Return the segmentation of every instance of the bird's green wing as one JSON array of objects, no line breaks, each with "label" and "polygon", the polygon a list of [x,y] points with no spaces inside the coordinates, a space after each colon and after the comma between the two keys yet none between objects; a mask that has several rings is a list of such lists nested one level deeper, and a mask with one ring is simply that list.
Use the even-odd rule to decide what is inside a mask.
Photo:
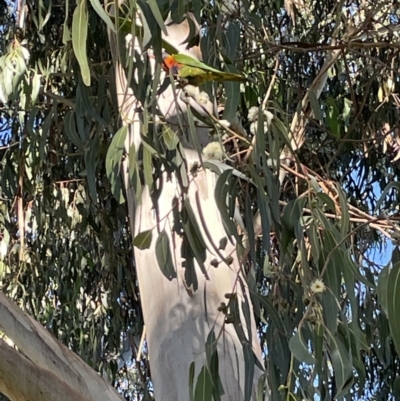
[{"label": "bird's green wing", "polygon": [[[179,63],[188,66],[201,69],[212,73],[219,74],[224,73],[207,65],[187,55],[183,54],[173,54],[174,59]],[[236,75],[241,76],[238,74],[233,74],[231,75]]]}]

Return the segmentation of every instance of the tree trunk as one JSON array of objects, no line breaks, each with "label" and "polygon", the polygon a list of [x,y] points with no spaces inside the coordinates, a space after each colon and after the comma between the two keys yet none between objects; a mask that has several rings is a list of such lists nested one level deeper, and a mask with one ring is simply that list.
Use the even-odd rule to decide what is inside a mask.
[{"label": "tree trunk", "polygon": [[0,339],[0,391],[13,400],[46,400],[115,401],[122,401],[113,387],[105,381],[88,365],[77,355],[61,343],[42,326],[24,312],[3,294],[0,293],[0,328],[14,343],[18,347],[18,351],[8,345]]},{"label": "tree trunk", "polygon": [[[173,212],[173,206],[180,210],[182,206],[180,187],[176,176],[168,177],[166,173],[157,179],[156,187],[163,188],[155,204],[148,188],[144,186],[140,204],[135,206],[135,195],[130,185],[128,168],[125,163],[125,177],[132,231],[135,235],[147,230],[152,230],[152,241],[149,249],[141,250],[135,247],[135,258],[146,331],[152,378],[156,400],[169,401],[189,401],[190,366],[195,362],[194,387],[201,369],[206,365],[206,341],[213,330],[215,335],[219,362],[218,371],[224,394],[221,400],[242,401],[253,396],[259,381],[263,387],[262,371],[255,365],[262,366],[262,357],[247,285],[236,252],[236,244],[233,238],[228,238],[214,197],[216,177],[210,170],[199,170],[195,175],[188,174],[189,184],[185,202],[189,203],[208,249],[204,264],[205,273],[195,261],[194,270],[190,270],[188,258],[182,255],[182,236],[172,229],[177,222]],[[129,152],[131,142],[135,144],[135,150],[140,140],[140,116],[136,114],[137,107],[133,107],[132,90],[126,86],[126,81],[118,56],[114,53],[114,62],[119,109],[124,111],[125,123],[137,121],[130,125],[130,138],[126,148]],[[176,105],[171,85],[159,99],[159,107],[169,122],[185,109],[185,104]],[[164,250],[169,247],[174,267],[169,280],[161,270],[156,254],[158,237],[163,232],[165,244]],[[238,309],[235,324],[225,322],[226,316],[220,309],[222,303],[228,304],[229,293],[237,301]],[[186,148],[187,170],[200,161],[196,151]],[[184,25],[168,24],[169,39],[177,36],[173,30],[181,32]],[[212,379],[216,379],[214,370],[208,364]],[[204,133],[198,131],[201,141],[205,146]],[[186,22],[187,34],[177,35],[182,38],[188,36],[189,28]],[[111,43],[114,43],[113,33],[109,32]],[[182,47],[179,43],[173,43],[177,48]],[[218,246],[226,241],[226,247]]]}]

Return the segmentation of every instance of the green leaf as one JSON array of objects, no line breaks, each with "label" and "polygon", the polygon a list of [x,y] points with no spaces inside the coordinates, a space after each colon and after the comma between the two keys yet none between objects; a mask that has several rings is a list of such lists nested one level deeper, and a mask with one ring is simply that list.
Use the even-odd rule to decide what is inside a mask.
[{"label": "green leaf", "polygon": [[160,11],[157,3],[156,0],[146,0],[146,2],[149,6],[154,17],[158,25],[162,31],[166,36],[168,36],[168,32],[165,26],[163,18]]},{"label": "green leaf", "polygon": [[393,386],[394,399],[398,400],[399,398],[400,400],[400,378],[398,375],[394,381]]},{"label": "green leaf", "polygon": [[[255,242],[254,230],[253,219],[252,204],[248,191],[246,191],[244,210],[245,209],[244,215],[245,219],[245,224],[247,232],[248,240],[248,244],[250,255],[251,258],[253,263],[255,264],[257,260],[257,258],[255,250],[256,249]],[[269,255],[266,255],[265,259],[267,259]]]},{"label": "green leaf", "polygon": [[319,375],[322,376],[322,372],[323,368],[322,369],[324,359],[323,350],[324,338],[323,333],[324,335],[324,327],[322,323],[317,322],[314,328],[313,336],[313,340],[314,356],[316,365],[316,369]]},{"label": "green leaf", "polygon": [[135,246],[141,250],[147,249],[151,246],[152,238],[152,230],[146,230],[136,235],[134,239],[133,240],[133,245]]},{"label": "green leaf", "polygon": [[281,373],[284,377],[288,374],[290,365],[291,354],[288,346],[288,342],[286,337],[282,335],[282,332],[278,331],[274,326],[268,327],[269,335],[268,342],[271,359],[272,363],[280,369]]},{"label": "green leaf", "polygon": [[252,298],[259,301],[264,310],[264,316],[259,317],[266,323],[265,317],[270,318],[279,332],[283,335],[285,335],[287,331],[279,314],[277,310],[273,305],[271,301],[265,296],[263,296],[255,292],[251,291]]},{"label": "green leaf", "polygon": [[31,100],[31,105],[35,105],[39,94],[41,83],[42,76],[35,71],[32,73],[34,74],[32,78],[32,88],[31,97],[30,102]]},{"label": "green leaf", "polygon": [[198,289],[198,282],[196,270],[195,259],[194,254],[190,246],[187,236],[183,236],[182,244],[181,249],[181,254],[182,264],[185,269],[185,274],[184,276],[187,289],[188,287],[192,292],[196,292]]},{"label": "green leaf", "polygon": [[170,281],[177,277],[177,274],[173,262],[171,250],[170,245],[170,240],[168,235],[164,229],[159,235],[156,241],[155,249],[156,257],[159,266],[161,271],[166,278]]},{"label": "green leaf", "polygon": [[232,219],[233,215],[230,214],[227,204],[227,199],[229,191],[233,182],[232,177],[232,170],[225,170],[220,176],[217,181],[215,188],[215,199],[226,231],[229,236],[233,236],[238,237],[236,227]]},{"label": "green leaf", "polygon": [[190,364],[189,375],[189,389],[190,401],[193,401],[194,399],[194,384],[195,366],[195,362],[193,362]]},{"label": "green leaf", "polygon": [[289,341],[289,348],[292,353],[299,362],[304,363],[311,365],[315,363],[314,357],[312,355],[309,350],[307,345],[302,337],[300,332],[297,332]]},{"label": "green leaf", "polygon": [[213,400],[216,401],[221,399],[221,397],[224,393],[222,384],[219,375],[219,362],[217,348],[217,340],[215,336],[214,330],[212,329],[207,337],[206,346],[206,356],[207,366],[210,376],[212,382],[213,390]]},{"label": "green leaf", "polygon": [[140,205],[141,200],[142,186],[140,178],[140,174],[138,164],[136,157],[136,150],[134,144],[132,144],[129,150],[129,165],[128,169],[129,173],[129,181],[132,188],[135,194],[136,200]]},{"label": "green leaf", "polygon": [[336,210],[335,205],[335,203],[331,197],[325,193],[319,192],[317,193],[316,194],[316,198],[321,201],[322,205],[326,207],[329,210],[334,212],[334,214]]},{"label": "green leaf", "polygon": [[217,351],[217,341],[215,335],[214,329],[211,329],[207,337],[206,344],[206,356],[207,366],[210,363],[212,355]]},{"label": "green leaf", "polygon": [[245,365],[245,382],[244,401],[250,401],[253,389],[253,384],[255,365],[255,358],[251,343],[248,340],[243,342],[243,353]]},{"label": "green leaf", "polygon": [[197,378],[196,386],[195,390],[194,401],[211,401],[212,399],[213,388],[211,378],[206,366],[203,366]]},{"label": "green leaf", "polygon": [[384,201],[386,197],[386,196],[391,188],[396,188],[399,192],[400,190],[400,183],[398,182],[390,182],[385,188],[382,193],[376,204],[374,211],[375,214],[377,212]]},{"label": "green leaf", "polygon": [[63,31],[62,42],[65,46],[70,41],[71,37],[71,35],[70,30],[68,25],[69,15],[69,0],[66,0],[65,3],[65,17],[63,25]]},{"label": "green leaf", "polygon": [[300,219],[303,214],[303,210],[306,202],[306,198],[298,198],[294,200],[289,202],[285,207],[282,218],[282,222],[287,230],[293,231],[296,223],[298,223]]},{"label": "green leaf", "polygon": [[120,201],[120,168],[122,157],[124,150],[126,137],[128,130],[128,126],[122,126],[117,132],[114,136],[107,152],[106,161],[106,173],[111,185],[112,191],[116,199]]},{"label": "green leaf", "polygon": [[308,93],[308,95],[312,110],[314,114],[316,120],[321,121],[322,121],[322,117],[321,108],[319,101],[314,91],[310,90]]},{"label": "green leaf", "polygon": [[86,86],[90,86],[91,79],[87,56],[86,47],[87,43],[88,22],[88,18],[86,0],[79,0],[78,4],[74,11],[72,23],[72,43],[74,52],[81,69],[81,73],[83,81]]},{"label": "green leaf", "polygon": [[336,137],[340,138],[340,127],[338,118],[339,114],[338,108],[335,101],[331,98],[328,98],[326,102],[327,102],[327,107],[326,118],[327,124],[331,131]]},{"label": "green leaf", "polygon": [[250,173],[253,178],[255,185],[257,189],[257,205],[259,210],[261,221],[263,246],[267,253],[269,253],[271,246],[269,236],[271,226],[272,216],[271,217],[270,200],[268,195],[264,189],[264,182],[252,166],[249,166]]},{"label": "green leaf", "polygon": [[152,171],[153,165],[152,160],[152,156],[150,152],[147,148],[143,147],[143,169],[144,179],[145,184],[151,188],[153,184],[153,176]]},{"label": "green leaf", "polygon": [[393,265],[398,262],[400,262],[400,251],[399,246],[395,246],[392,252],[391,262]]},{"label": "green leaf", "polygon": [[39,154],[40,160],[44,160],[45,158],[45,150],[47,146],[47,140],[50,134],[50,128],[53,121],[53,114],[54,108],[57,106],[54,103],[53,107],[48,113],[42,124],[41,129],[39,132],[41,133],[39,141]]},{"label": "green leaf", "polygon": [[334,399],[337,399],[343,396],[348,392],[351,387],[353,380],[353,374],[352,372],[353,368],[350,358],[349,360],[350,353],[339,339],[329,331],[327,331],[328,336],[329,350],[329,356],[330,356],[335,375],[335,380],[337,391]]},{"label": "green leaf", "polygon": [[324,245],[323,253],[323,260],[325,261],[329,254],[331,256],[329,260],[323,278],[325,285],[330,289],[326,291],[321,295],[322,300],[324,320],[327,327],[332,333],[336,333],[338,322],[338,314],[340,307],[338,299],[339,298],[341,279],[341,272],[340,267],[341,259],[337,258],[338,250],[336,250],[331,254],[331,250],[335,247],[335,242],[332,234],[329,230],[325,230],[323,241]]},{"label": "green leaf", "polygon": [[[93,203],[97,203],[96,175],[97,160],[99,152],[99,140],[97,136],[91,140],[89,145],[89,149],[85,151],[85,156],[86,178],[88,183],[89,193]],[[116,199],[119,200],[119,198]]]},{"label": "green leaf", "polygon": [[226,40],[224,44],[225,52],[226,55],[231,63],[234,63],[236,52],[240,37],[240,29],[238,24],[232,21],[231,23],[230,21],[226,34]]},{"label": "green leaf", "polygon": [[225,110],[224,108],[223,119],[230,121],[232,121],[237,111],[240,100],[240,83],[231,81],[224,81],[224,86],[226,91]]},{"label": "green leaf", "polygon": [[164,126],[163,132],[162,134],[163,138],[168,150],[175,150],[179,141],[179,139],[177,133],[169,127],[168,126]]},{"label": "green leaf", "polygon": [[[354,339],[354,347],[355,353],[353,353],[355,359],[359,359],[359,352],[361,349],[368,350],[366,343],[365,337],[359,326],[359,320],[358,316],[359,302],[356,296],[355,288],[355,276],[350,268],[349,269],[345,262],[345,257],[342,257],[343,262],[340,263],[342,274],[344,278],[346,286],[346,290],[348,297],[350,301],[352,322],[350,324],[350,328],[349,330],[351,338]],[[340,255],[342,255],[342,249],[338,249]]]},{"label": "green leaf", "polygon": [[388,294],[387,290],[388,290],[389,271],[389,266],[387,266],[383,268],[379,274],[378,279],[377,291],[378,299],[380,306],[386,315],[387,317],[388,315]]},{"label": "green leaf", "polygon": [[89,93],[90,89],[82,85],[80,80],[78,84],[75,108],[77,116],[85,116],[89,115],[96,121],[100,123],[101,125],[106,126],[107,124],[104,120],[98,113],[93,106],[93,105],[89,98]]},{"label": "green leaf", "polygon": [[352,108],[353,109],[351,100],[345,97],[344,98],[343,100],[344,104],[342,116],[344,121],[345,122],[347,126],[349,123],[351,112]]},{"label": "green leaf", "polygon": [[195,125],[194,117],[192,111],[192,109],[190,105],[188,105],[187,110],[187,118],[189,125],[189,129],[190,137],[191,141],[190,142],[194,147],[197,151],[199,155],[202,153],[202,148],[199,140],[198,131]]},{"label": "green leaf", "polygon": [[400,305],[400,262],[396,262],[391,268],[389,274],[387,290],[387,304],[388,302],[387,312],[391,334],[397,353],[400,354],[400,321],[399,317]]},{"label": "green leaf", "polygon": [[351,249],[347,249],[345,253],[341,248],[340,250],[342,256],[343,254],[343,261],[342,266],[345,266],[350,269],[355,278],[356,279],[367,286],[368,287],[373,289],[376,288],[375,284],[367,279],[365,276],[360,273],[358,265],[352,260],[351,255]]},{"label": "green leaf", "polygon": [[337,192],[339,196],[339,200],[341,212],[340,226],[340,230],[342,237],[346,236],[350,227],[350,223],[348,205],[346,197],[343,191],[339,185],[336,185]]},{"label": "green leaf", "polygon": [[115,32],[115,27],[111,19],[105,11],[100,3],[100,1],[98,0],[90,0],[91,3],[93,8],[102,20],[105,22],[112,32]]},{"label": "green leaf", "polygon": [[185,199],[183,203],[183,208],[181,213],[181,217],[185,235],[188,241],[191,250],[203,274],[208,278],[208,275],[204,264],[206,257],[207,246],[203,238],[202,233],[198,224],[196,217],[194,213],[189,199]]}]

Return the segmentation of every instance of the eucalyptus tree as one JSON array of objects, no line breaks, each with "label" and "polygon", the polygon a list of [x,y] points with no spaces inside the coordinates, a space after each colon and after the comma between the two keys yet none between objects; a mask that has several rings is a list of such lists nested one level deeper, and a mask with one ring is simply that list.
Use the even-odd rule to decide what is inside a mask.
[{"label": "eucalyptus tree", "polygon": [[[135,1],[118,3],[80,0],[76,3],[24,1],[14,11],[3,2],[0,88],[2,126],[0,279],[4,293],[33,317],[34,321],[2,295],[0,299],[0,324],[4,341],[0,342],[0,391],[15,399],[118,399],[110,383],[129,399],[272,399],[395,399],[399,393],[399,333],[395,311],[400,301],[397,241],[398,111],[398,6],[382,0],[373,3],[336,1],[234,2]],[[216,69],[245,75],[246,82],[208,83],[196,89],[163,72],[162,51],[188,53]],[[382,266],[370,254],[384,248],[386,242],[394,249],[390,264]],[[120,359],[126,345],[133,358],[125,366]]]}]

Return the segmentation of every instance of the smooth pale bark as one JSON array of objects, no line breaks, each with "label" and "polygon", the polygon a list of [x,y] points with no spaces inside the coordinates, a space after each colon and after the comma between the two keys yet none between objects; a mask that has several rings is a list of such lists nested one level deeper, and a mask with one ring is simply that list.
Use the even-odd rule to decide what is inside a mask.
[{"label": "smooth pale bark", "polygon": [[[233,263],[228,265],[222,262],[215,269],[210,262],[214,259],[220,260],[206,234],[205,229],[209,231],[213,243],[218,247],[220,240],[227,238],[218,209],[214,201],[215,175],[209,171],[203,171],[198,173],[191,183],[188,193],[191,205],[199,222],[204,218],[204,225],[201,230],[207,245],[212,251],[207,253],[205,265],[209,279],[208,281],[197,266],[198,291],[188,288],[185,279],[185,269],[182,265],[181,250],[181,237],[170,231],[174,223],[171,211],[172,200],[179,190],[175,179],[163,183],[163,191],[158,205],[159,225],[151,206],[151,200],[147,188],[143,193],[142,204],[138,207],[136,233],[147,230],[153,229],[154,236],[151,248],[147,250],[135,250],[136,263],[148,342],[151,367],[156,399],[184,401],[188,399],[189,368],[192,361],[196,361],[197,373],[205,363],[205,343],[209,332],[213,329],[218,340],[219,373],[225,393],[223,400],[244,401],[244,383],[245,373],[243,346],[232,324],[224,324],[225,315],[217,310],[222,302],[228,303],[225,294],[236,293],[241,306],[244,301],[249,308],[251,325],[251,334],[249,339],[253,346],[254,353],[262,359],[247,289],[240,271],[235,244],[228,241],[226,248],[220,251],[224,257],[233,256]],[[157,233],[157,225],[168,232],[177,274],[177,278],[169,282],[161,272],[155,254],[155,244]],[[193,153],[187,152],[188,164],[196,160]],[[259,379],[261,372],[256,371],[255,382]],[[242,315],[241,321],[246,331],[245,322]]]},{"label": "smooth pale bark", "polygon": [[[216,177],[212,172],[200,170],[196,176],[189,176],[188,196],[209,251],[205,263],[208,280],[196,265],[198,288],[196,292],[187,285],[181,252],[181,237],[171,230],[174,224],[172,210],[173,199],[181,194],[175,177],[159,176],[157,184],[162,181],[162,191],[157,202],[157,217],[148,187],[143,189],[141,201],[137,207],[129,181],[128,165],[124,164],[125,180],[132,231],[135,235],[146,230],[153,230],[153,239],[150,249],[145,250],[135,249],[135,259],[145,324],[155,398],[162,401],[187,401],[189,397],[189,369],[192,362],[196,364],[195,383],[199,372],[205,363],[205,345],[208,334],[213,329],[218,340],[219,374],[224,391],[223,401],[244,401],[245,359],[242,344],[232,324],[224,324],[225,315],[217,310],[222,302],[228,303],[225,294],[235,293],[239,302],[239,310],[244,303],[247,308],[249,327],[246,327],[245,319],[241,316],[242,327],[256,357],[262,363],[262,357],[249,295],[236,253],[236,245],[232,238],[228,239],[226,248],[220,251],[224,257],[232,256],[232,264],[223,263],[214,246],[218,248],[220,239],[227,238],[214,197]],[[123,118],[124,123],[130,126],[130,137],[126,149],[130,150],[130,143],[137,145],[140,141],[140,119],[132,102],[132,91],[126,85],[118,55],[113,53],[119,109],[126,113]],[[156,239],[163,229],[168,236],[177,277],[170,281],[161,272],[155,253]],[[182,101],[176,106],[175,97],[170,86],[159,99],[159,108],[169,122],[177,122],[177,113],[184,121],[186,106]],[[185,35],[181,25],[168,24],[167,28],[169,33],[168,39],[177,47],[184,51],[181,41],[189,35],[188,24]],[[188,170],[200,158],[195,150],[186,149]],[[263,372],[254,365],[255,369],[253,391]],[[203,146],[208,142],[204,131],[197,133]],[[210,262],[215,258],[221,263],[215,269]],[[111,43],[115,43],[113,33],[109,32]],[[173,42],[178,36],[179,42]],[[173,32],[179,30],[179,35]]]},{"label": "smooth pale bark", "polygon": [[4,341],[0,340],[0,392],[7,396],[11,400],[59,401],[89,401],[92,399],[86,397],[48,370],[40,368],[23,355],[5,343]]},{"label": "smooth pale bark", "polygon": [[[36,387],[32,388],[32,394],[48,394],[48,389],[53,389],[53,383],[58,383],[61,391],[65,391],[65,397],[58,400],[68,399],[75,400],[75,399],[99,401],[118,401],[122,399],[111,385],[103,380],[98,374],[77,355],[52,336],[46,329],[24,312],[3,294],[0,293],[0,328],[14,343],[22,355],[17,356],[15,352],[3,343],[0,348],[0,363],[2,372],[0,372],[0,391],[4,392],[10,399],[19,400],[25,399],[40,400],[41,398],[30,397],[24,398],[24,394],[29,394],[30,385],[36,381]],[[21,363],[20,372],[16,371],[18,364],[13,365],[10,358],[13,357]],[[15,374],[19,372],[18,379],[15,383]],[[18,387],[17,383],[24,383]],[[14,395],[11,391],[17,391]]]}]

